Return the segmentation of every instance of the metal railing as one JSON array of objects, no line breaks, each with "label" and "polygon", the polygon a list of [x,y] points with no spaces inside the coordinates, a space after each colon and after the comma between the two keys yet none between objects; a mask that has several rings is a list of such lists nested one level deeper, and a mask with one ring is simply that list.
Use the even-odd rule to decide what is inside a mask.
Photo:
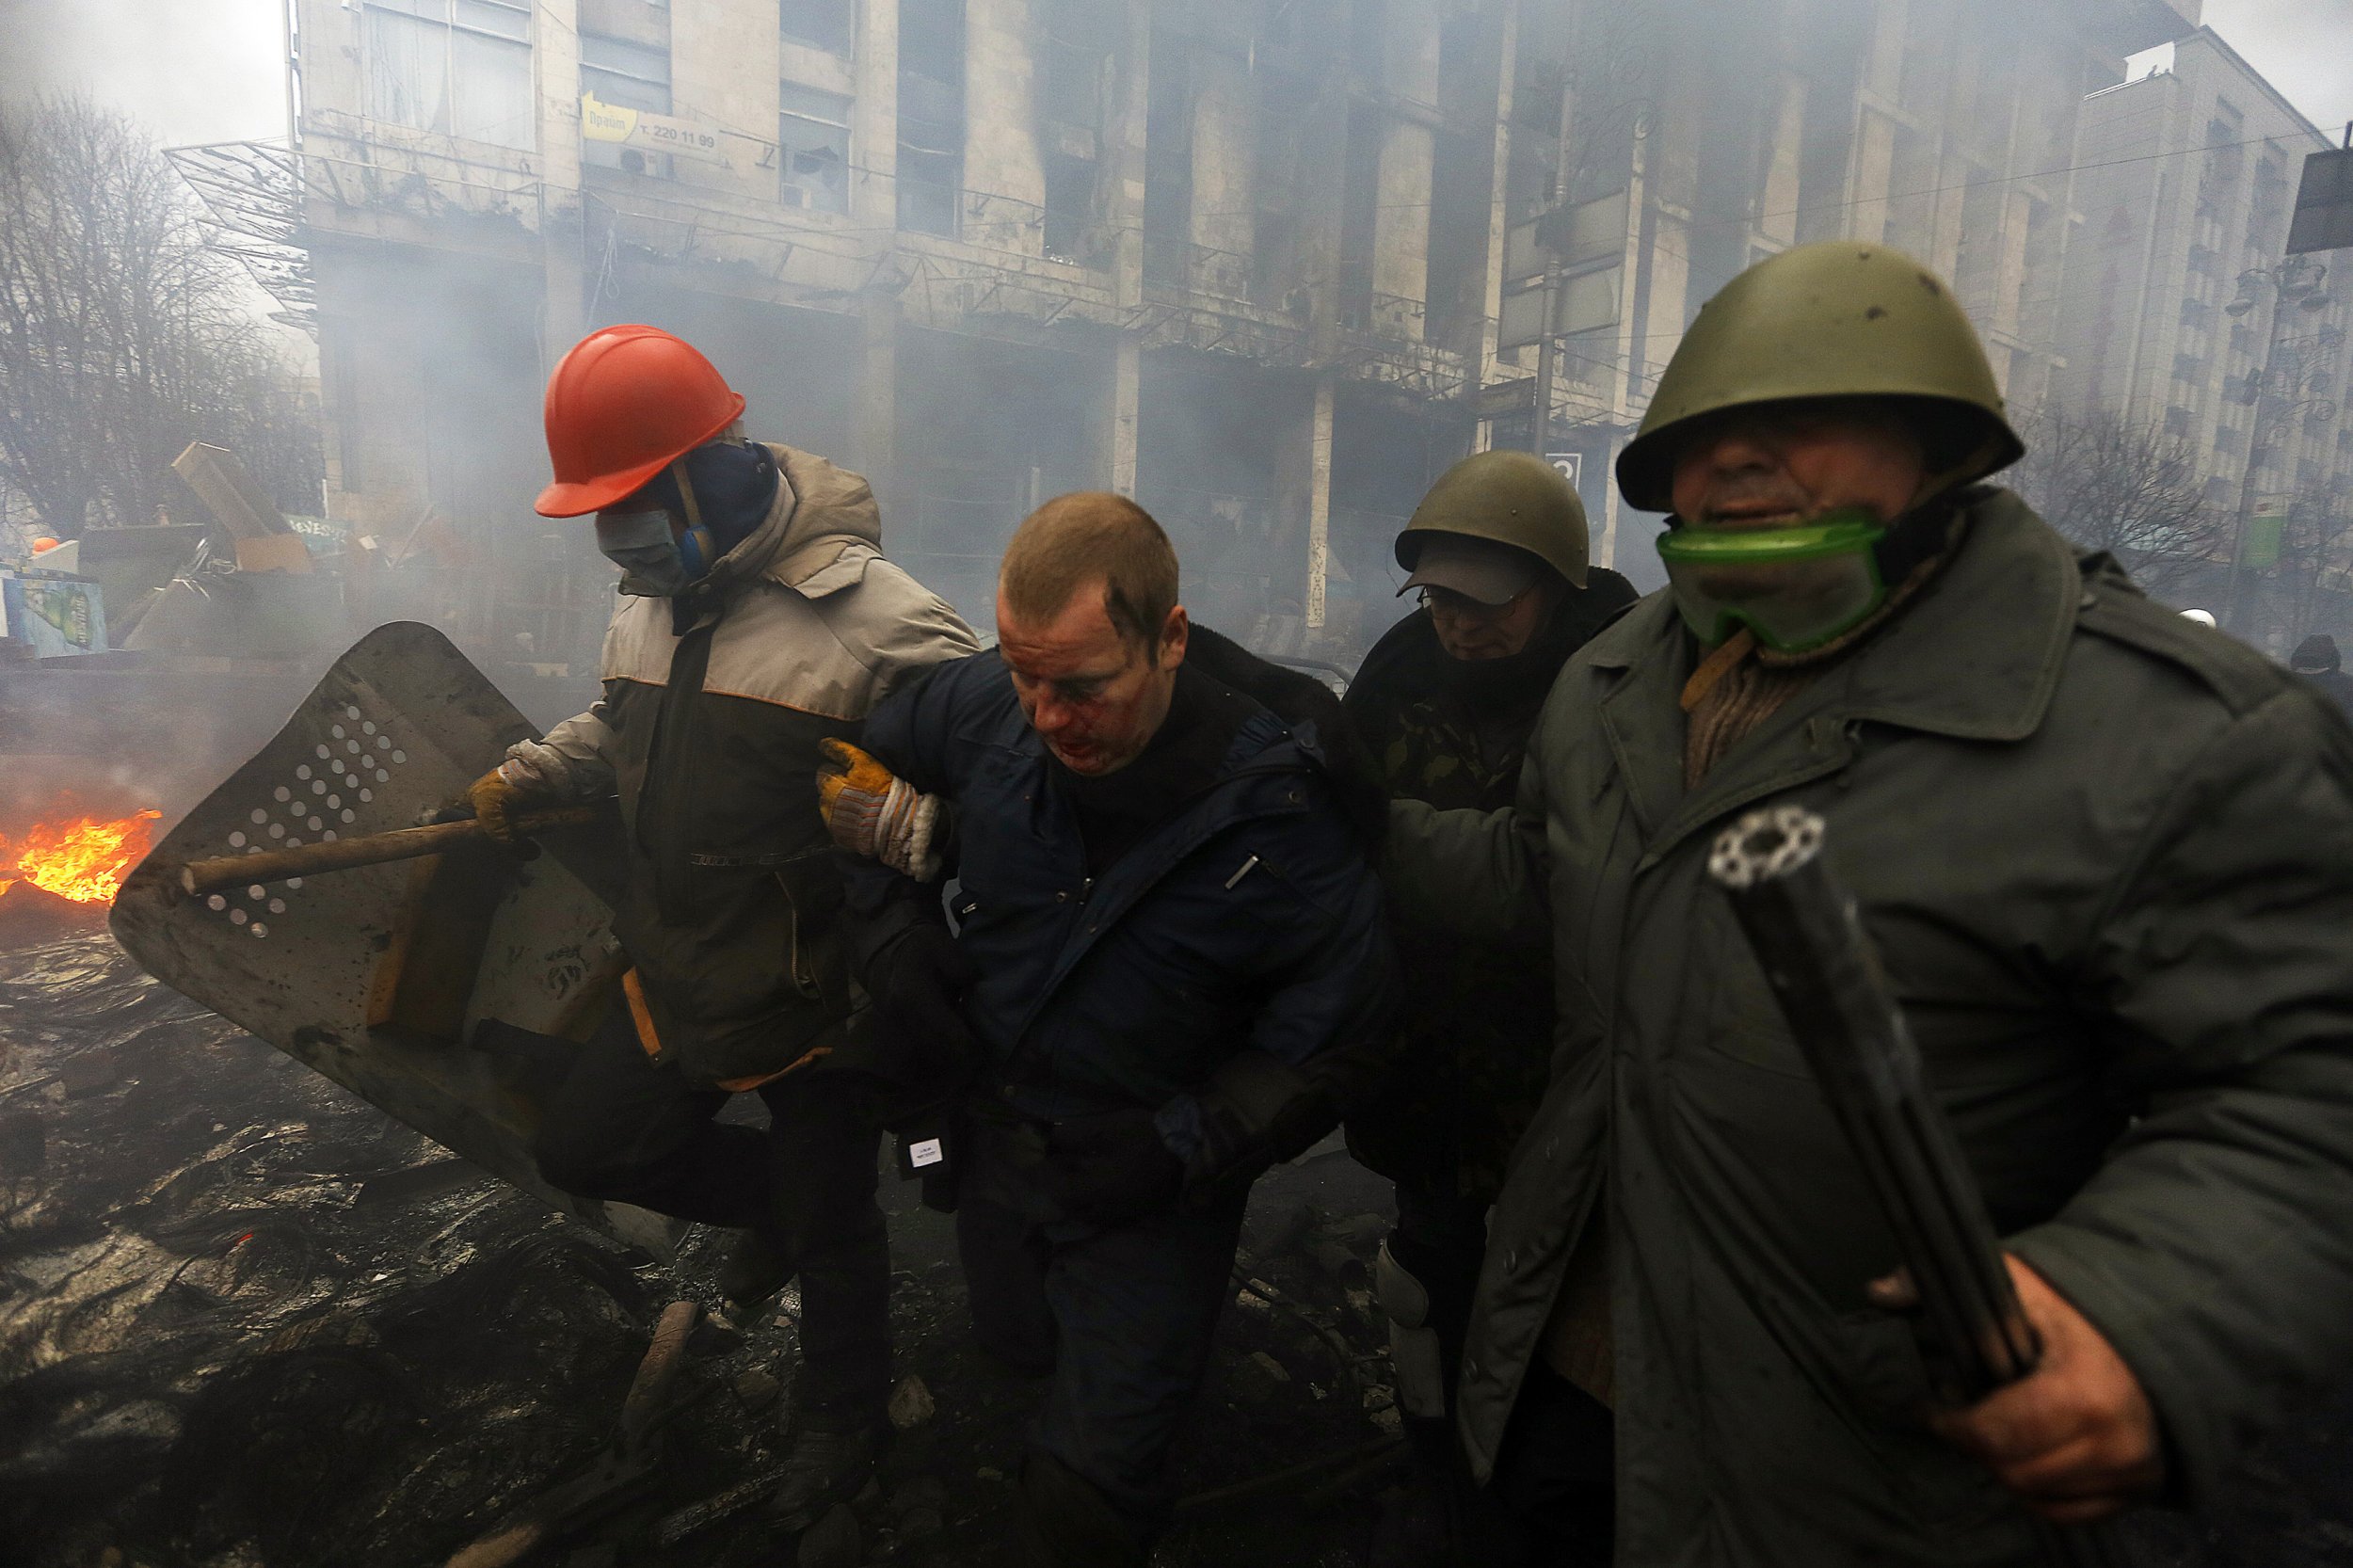
[{"label": "metal railing", "polygon": [[1144,238],[1144,281],[1239,302],[1255,303],[1259,291],[1254,258],[1248,254],[1194,244],[1181,235],[1146,233]]}]

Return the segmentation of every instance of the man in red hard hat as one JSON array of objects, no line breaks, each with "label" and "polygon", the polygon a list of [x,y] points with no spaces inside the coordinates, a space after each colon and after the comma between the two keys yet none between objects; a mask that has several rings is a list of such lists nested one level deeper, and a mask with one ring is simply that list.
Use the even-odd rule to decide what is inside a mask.
[{"label": "man in red hard hat", "polygon": [[[506,838],[517,808],[618,794],[627,853],[614,929],[632,964],[620,1005],[547,1106],[534,1151],[545,1176],[564,1190],[746,1232],[721,1280],[731,1301],[754,1304],[799,1276],[804,1353],[792,1398],[793,1438],[775,1512],[786,1528],[801,1528],[865,1480],[887,1428],[888,1256],[875,1187],[878,1129],[856,1077],[824,1064],[853,1009],[834,922],[842,897],[813,787],[821,742],[856,739],[869,708],[912,675],[978,646],[955,612],[880,554],[878,508],[865,479],[802,450],[741,439],[744,400],[695,347],[657,328],[631,325],[594,331],[558,363],[546,392],[545,422],[554,477],[536,504],[546,517],[594,515],[599,548],[624,570],[602,656],[603,700],[537,741],[520,743],[470,792],[490,833]],[[732,1094],[756,1089],[767,1103],[766,1130],[712,1121]]]}]

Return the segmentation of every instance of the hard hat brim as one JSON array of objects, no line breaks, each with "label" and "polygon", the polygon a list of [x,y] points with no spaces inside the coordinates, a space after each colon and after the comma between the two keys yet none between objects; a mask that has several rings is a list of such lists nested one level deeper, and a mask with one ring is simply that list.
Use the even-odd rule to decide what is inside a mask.
[{"label": "hard hat brim", "polygon": [[610,474],[600,475],[592,481],[569,483],[554,482],[544,488],[535,502],[535,511],[547,518],[568,518],[587,515],[607,509],[643,487],[668,468],[667,459]]}]

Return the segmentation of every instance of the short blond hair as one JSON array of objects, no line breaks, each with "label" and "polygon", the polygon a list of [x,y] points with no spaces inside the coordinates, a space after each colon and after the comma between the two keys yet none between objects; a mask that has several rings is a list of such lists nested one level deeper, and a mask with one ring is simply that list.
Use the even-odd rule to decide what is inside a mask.
[{"label": "short blond hair", "polygon": [[1179,569],[1174,547],[1157,521],[1134,501],[1113,492],[1089,491],[1062,495],[1038,507],[1018,527],[1001,558],[999,587],[1009,613],[1027,625],[1045,625],[1062,613],[1083,585],[1097,580],[1103,582],[1105,613],[1121,634],[1154,646],[1178,600]]}]

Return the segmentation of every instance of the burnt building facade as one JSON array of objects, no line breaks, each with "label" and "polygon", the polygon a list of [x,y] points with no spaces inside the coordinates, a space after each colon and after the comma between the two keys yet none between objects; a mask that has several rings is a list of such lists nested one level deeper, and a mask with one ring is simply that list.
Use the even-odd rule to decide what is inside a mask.
[{"label": "burnt building facade", "polygon": [[1577,469],[1603,559],[1652,578],[1647,524],[1620,517],[1607,471],[1698,303],[1754,258],[1804,240],[1852,235],[1905,246],[1955,277],[2013,393],[2048,385],[2081,101],[2121,76],[2123,56],[2195,24],[2166,0],[291,0],[292,146],[219,152],[276,202],[270,241],[296,258],[319,340],[331,515],[392,545],[425,528],[456,564],[443,620],[466,638],[523,637],[540,659],[588,657],[608,585],[580,530],[536,520],[539,389],[555,356],[595,325],[647,320],[695,340],[750,399],[749,431],[823,452],[873,478],[891,552],[985,623],[996,555],[1018,518],[1046,495],[1089,486],[1132,492],[1170,528],[1201,618],[1275,650],[1350,663],[1397,611],[1389,540],[1432,476],[1481,444],[1528,444]]}]

